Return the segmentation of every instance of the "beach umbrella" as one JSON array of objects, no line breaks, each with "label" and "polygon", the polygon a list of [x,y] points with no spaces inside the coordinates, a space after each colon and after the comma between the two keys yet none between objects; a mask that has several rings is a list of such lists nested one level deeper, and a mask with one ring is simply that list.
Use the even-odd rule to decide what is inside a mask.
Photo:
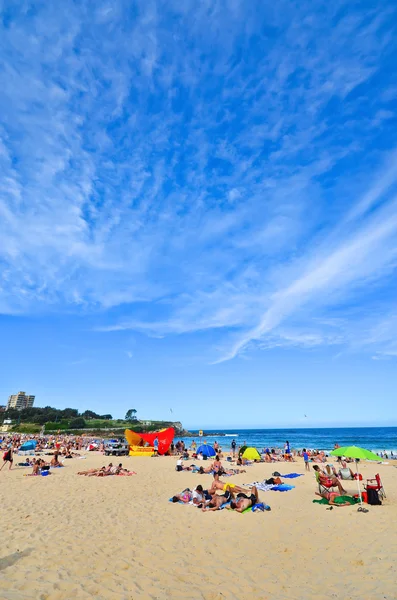
[{"label": "beach umbrella", "polygon": [[370,451],[360,447],[353,446],[344,447],[338,448],[330,452],[330,455],[336,456],[356,459],[357,485],[359,494],[360,502],[360,508],[363,508],[362,496],[359,478],[358,465],[357,459],[368,460],[373,460],[378,461],[379,457]]},{"label": "beach umbrella", "polygon": [[248,447],[244,452],[242,456],[243,456],[243,458],[250,460],[259,460],[262,458],[261,457],[256,448],[252,447]]},{"label": "beach umbrella", "polygon": [[203,455],[204,456],[211,457],[216,455],[216,452],[212,446],[208,445],[201,445],[197,450],[197,454],[202,453]]}]

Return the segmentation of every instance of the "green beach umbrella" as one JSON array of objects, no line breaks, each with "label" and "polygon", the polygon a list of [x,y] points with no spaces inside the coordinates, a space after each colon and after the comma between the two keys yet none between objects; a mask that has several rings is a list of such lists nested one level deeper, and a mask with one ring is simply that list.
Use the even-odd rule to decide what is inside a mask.
[{"label": "green beach umbrella", "polygon": [[[367,460],[374,460],[378,461],[379,457],[370,451],[360,447],[352,446],[338,448],[330,452],[330,455],[349,458]],[[357,483],[360,501],[360,508],[363,509],[362,497],[360,485],[358,469],[358,464],[356,460]]]},{"label": "green beach umbrella", "polygon": [[348,458],[379,461],[379,457],[372,452],[363,448],[354,446],[348,446],[346,447],[341,447],[334,450],[330,452],[331,455],[340,457],[344,456]]}]

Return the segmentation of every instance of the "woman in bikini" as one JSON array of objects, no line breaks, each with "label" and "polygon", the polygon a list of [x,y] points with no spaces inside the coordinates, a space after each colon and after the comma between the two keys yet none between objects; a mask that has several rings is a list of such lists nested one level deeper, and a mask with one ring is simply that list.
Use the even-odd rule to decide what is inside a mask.
[{"label": "woman in bikini", "polygon": [[339,493],[330,491],[323,491],[322,493],[316,492],[314,493],[317,495],[328,500],[330,506],[350,506],[352,505],[348,502],[335,502],[335,498],[340,497],[342,496]]},{"label": "woman in bikini", "polygon": [[177,502],[189,503],[192,499],[192,493],[188,488],[181,493],[176,495],[172,497],[172,502],[176,503]]}]

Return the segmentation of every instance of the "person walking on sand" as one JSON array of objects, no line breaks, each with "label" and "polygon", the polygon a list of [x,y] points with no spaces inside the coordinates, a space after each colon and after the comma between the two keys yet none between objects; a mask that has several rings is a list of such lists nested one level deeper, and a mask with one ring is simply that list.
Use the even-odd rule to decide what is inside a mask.
[{"label": "person walking on sand", "polygon": [[3,458],[3,464],[0,470],[1,471],[8,461],[9,463],[9,470],[11,470],[13,462],[13,449],[11,444],[10,444],[6,452],[4,453]]}]

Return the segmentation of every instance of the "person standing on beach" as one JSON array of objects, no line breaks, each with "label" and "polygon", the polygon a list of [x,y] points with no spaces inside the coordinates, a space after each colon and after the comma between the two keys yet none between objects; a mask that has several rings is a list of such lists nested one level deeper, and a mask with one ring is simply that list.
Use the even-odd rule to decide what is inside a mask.
[{"label": "person standing on beach", "polygon": [[302,452],[302,454],[304,461],[305,465],[305,469],[306,471],[310,471],[309,461],[309,457],[307,452],[305,448],[304,448]]},{"label": "person standing on beach", "polygon": [[231,443],[231,448],[233,457],[235,457],[236,447],[236,441],[233,439]]},{"label": "person standing on beach", "polygon": [[13,462],[13,449],[11,444],[10,444],[6,452],[4,453],[3,458],[3,464],[0,470],[1,471],[8,461],[9,463],[9,470],[11,470]]}]

